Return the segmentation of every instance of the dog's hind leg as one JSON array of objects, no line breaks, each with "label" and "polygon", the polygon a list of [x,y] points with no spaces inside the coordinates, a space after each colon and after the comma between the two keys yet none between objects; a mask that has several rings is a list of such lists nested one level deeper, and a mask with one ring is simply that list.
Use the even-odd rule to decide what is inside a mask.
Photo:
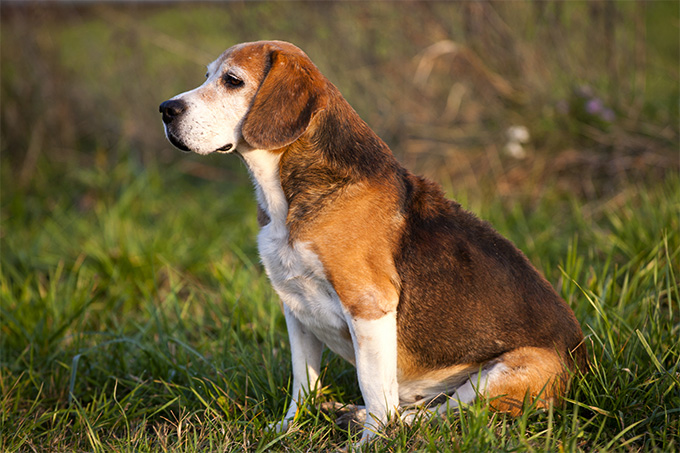
[{"label": "dog's hind leg", "polygon": [[[406,424],[410,424],[420,415],[428,416],[438,414],[445,414],[449,410],[457,411],[461,406],[472,403],[477,396],[485,394],[487,386],[489,381],[490,373],[496,373],[500,370],[495,366],[488,369],[481,369],[479,372],[471,374],[469,378],[450,395],[441,394],[433,398],[429,397],[425,400],[417,402],[402,409],[400,416],[401,420]],[[444,403],[437,404],[434,402],[440,402],[442,398],[446,399]]]},{"label": "dog's hind leg", "polygon": [[564,387],[565,368],[563,362],[555,351],[543,348],[524,347],[507,352],[494,360],[492,365],[485,368],[474,374],[450,396],[447,402],[434,408],[428,408],[428,411],[442,414],[451,409],[456,409],[463,405],[471,403],[478,395],[489,399],[489,404],[493,410],[517,416],[521,414],[526,403],[533,404],[537,407],[547,408],[550,403],[559,399]]},{"label": "dog's hind leg", "polygon": [[[462,406],[472,403],[479,395],[489,399],[491,408],[495,411],[509,413],[514,416],[521,414],[526,403],[533,404],[537,407],[547,408],[550,403],[558,401],[563,390],[566,371],[562,361],[555,351],[543,348],[523,347],[503,354],[478,372],[473,374],[449,396],[446,402],[435,406],[424,405],[425,414],[444,414],[449,410],[457,410]],[[411,407],[403,411],[401,417],[404,422],[410,423],[423,408]]]},{"label": "dog's hind leg", "polygon": [[565,388],[565,382],[568,375],[564,360],[555,350],[546,348],[525,347],[507,352],[500,357],[498,362],[490,371],[486,387],[486,395],[490,400],[490,406],[496,411],[509,413],[515,416],[520,415],[523,411],[525,404],[532,404],[536,407],[546,408],[552,403],[556,403],[560,400]]}]

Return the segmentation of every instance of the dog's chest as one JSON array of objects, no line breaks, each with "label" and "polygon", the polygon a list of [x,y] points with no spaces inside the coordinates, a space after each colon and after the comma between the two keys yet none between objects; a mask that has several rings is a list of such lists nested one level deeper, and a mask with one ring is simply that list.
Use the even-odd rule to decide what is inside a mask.
[{"label": "dog's chest", "polygon": [[288,206],[278,175],[278,160],[266,152],[254,151],[244,157],[255,181],[257,199],[260,205],[269,216],[270,222],[262,228],[258,236],[258,247],[261,259],[273,287],[298,320],[329,348],[350,362],[354,363],[354,351],[346,320],[345,312],[337,294],[327,277],[323,265],[308,243],[302,242],[291,242],[286,221]]},{"label": "dog's chest", "polygon": [[310,248],[309,244],[300,242],[289,244],[287,231],[283,233],[276,224],[271,223],[263,227],[258,237],[258,245],[262,261],[272,284],[282,300],[302,323],[306,327],[329,348],[350,362],[354,363],[354,352],[343,308],[336,292],[326,277],[323,266],[318,257]]}]

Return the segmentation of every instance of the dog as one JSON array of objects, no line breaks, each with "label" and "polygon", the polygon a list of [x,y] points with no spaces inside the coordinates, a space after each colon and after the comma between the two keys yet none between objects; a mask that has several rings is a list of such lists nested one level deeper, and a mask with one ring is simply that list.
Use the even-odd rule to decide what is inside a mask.
[{"label": "dog", "polygon": [[160,105],[166,136],[177,148],[205,155],[213,152],[235,154],[245,162],[254,183],[258,207],[258,250],[267,275],[281,300],[290,342],[293,379],[291,405],[277,428],[287,430],[305,396],[318,386],[323,346],[355,365],[366,412],[360,443],[364,443],[394,416],[408,417],[414,407],[441,413],[481,397],[488,398],[492,410],[518,415],[528,403],[542,408],[561,400],[569,378],[578,369],[584,370],[586,355],[581,328],[571,309],[517,248],[486,223],[445,197],[439,185],[414,175],[399,164],[386,144],[372,131],[300,48],[282,41],[261,41],[234,45],[208,66],[205,82],[196,89],[178,95]]}]

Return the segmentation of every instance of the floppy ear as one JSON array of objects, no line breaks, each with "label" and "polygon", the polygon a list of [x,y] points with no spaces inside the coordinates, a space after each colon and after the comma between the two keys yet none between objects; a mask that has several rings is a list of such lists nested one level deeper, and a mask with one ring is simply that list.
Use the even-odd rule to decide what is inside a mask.
[{"label": "floppy ear", "polygon": [[273,50],[270,54],[271,66],[255,96],[253,103],[242,125],[242,134],[248,144],[257,149],[277,149],[291,144],[305,132],[314,114],[323,109],[326,101],[326,80],[307,57],[279,50]]}]

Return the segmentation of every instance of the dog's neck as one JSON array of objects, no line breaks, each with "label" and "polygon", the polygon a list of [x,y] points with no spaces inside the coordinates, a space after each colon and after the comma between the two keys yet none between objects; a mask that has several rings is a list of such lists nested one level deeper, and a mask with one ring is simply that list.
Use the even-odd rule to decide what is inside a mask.
[{"label": "dog's neck", "polygon": [[268,218],[268,221],[280,226],[285,226],[288,210],[288,203],[282,188],[279,172],[279,165],[282,153],[255,149],[240,153],[250,173],[254,183],[257,200],[260,208]]},{"label": "dog's neck", "polygon": [[394,175],[401,167],[385,143],[369,128],[343,98],[334,109],[321,112],[305,134],[284,149],[268,150],[254,149],[240,153],[252,176],[259,206],[265,215],[265,224],[272,222],[289,230],[294,236],[298,228],[308,223],[328,204],[352,184],[394,184]]}]

